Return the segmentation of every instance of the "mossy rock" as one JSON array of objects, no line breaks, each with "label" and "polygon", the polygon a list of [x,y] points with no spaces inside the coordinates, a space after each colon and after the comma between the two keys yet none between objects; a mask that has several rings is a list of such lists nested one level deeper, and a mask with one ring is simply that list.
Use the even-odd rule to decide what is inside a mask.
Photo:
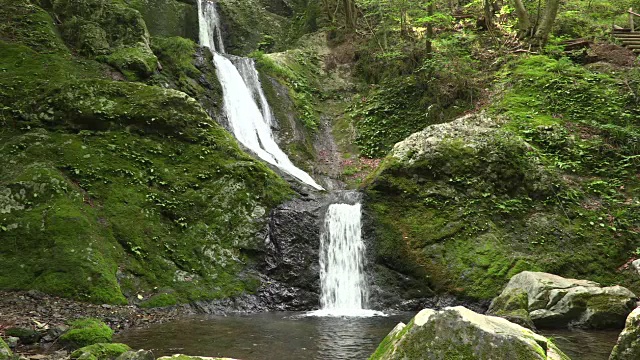
[{"label": "mossy rock", "polygon": [[129,5],[141,13],[144,19],[149,32],[152,36],[171,37],[180,37],[198,41],[199,36],[197,6],[194,1],[162,0],[133,0]]},{"label": "mossy rock", "polygon": [[15,327],[13,328],[9,328],[5,330],[5,335],[8,336],[18,337],[21,343],[28,345],[33,344],[39,341],[41,337],[40,333],[37,331],[32,329]]},{"label": "mossy rock", "polygon": [[[258,275],[250,268],[264,245],[261,235],[271,209],[293,196],[289,185],[263,164],[243,152],[230,134],[215,122],[192,96],[163,86],[172,86],[206,100],[207,112],[220,111],[221,98],[210,55],[200,51],[193,41],[174,38],[157,43],[165,71],[153,74],[149,85],[112,80],[119,75],[103,63],[73,55],[56,33],[55,23],[47,12],[29,2],[2,0],[0,31],[0,108],[0,121],[10,125],[1,135],[0,157],[9,159],[4,172],[0,172],[0,229],[4,241],[19,245],[0,247],[0,289],[35,290],[88,302],[119,304],[144,302],[146,307],[232,297],[255,292],[259,285]],[[136,10],[123,10],[122,15],[107,13],[111,5],[100,1],[61,1],[48,9],[64,23],[81,18],[87,23],[95,23],[106,32],[110,50],[144,43],[145,35]],[[133,27],[130,38],[111,38],[108,28],[120,21]],[[56,15],[56,7],[66,15]]]},{"label": "mossy rock", "polygon": [[[636,228],[640,221],[637,214],[638,182],[632,175],[639,165],[625,162],[632,154],[640,136],[638,126],[620,120],[625,117],[637,124],[640,117],[622,89],[608,75],[593,73],[572,64],[543,57],[531,57],[514,64],[507,81],[512,86],[502,102],[496,103],[488,112],[472,114],[448,123],[430,126],[395,145],[392,152],[362,185],[366,195],[365,207],[372,216],[372,228],[368,231],[377,263],[417,279],[426,279],[432,289],[480,299],[490,299],[497,296],[510,277],[522,271],[543,271],[569,277],[593,280],[606,285],[621,283],[635,291],[639,282],[631,273],[615,271],[629,259],[639,244]],[[607,225],[603,215],[606,202],[620,216]],[[611,96],[617,99],[610,114],[602,99]],[[539,99],[547,95],[549,86],[554,88],[552,105]],[[570,118],[580,122],[577,131],[574,123],[565,122]],[[571,102],[563,95],[570,94]],[[591,207],[593,201],[600,205]]]},{"label": "mossy rock", "polygon": [[502,293],[492,301],[487,314],[502,317],[512,322],[531,329],[536,329],[529,315],[529,301],[527,292],[522,289],[512,289]]},{"label": "mossy rock", "polygon": [[424,359],[426,354],[434,358],[476,360],[488,359],[503,360],[570,360],[550,340],[518,325],[501,318],[481,315],[462,307],[453,307],[438,311],[426,309],[417,314],[406,326],[399,324],[382,342],[370,360],[388,360],[397,359],[412,360]]},{"label": "mossy rock", "polygon": [[634,360],[640,358],[640,308],[636,308],[627,318],[624,330],[622,332],[619,336],[616,344],[609,359],[612,360]]},{"label": "mossy rock", "polygon": [[149,46],[143,43],[139,43],[135,46],[118,48],[106,57],[105,61],[119,70],[131,81],[143,80],[151,76],[156,69],[157,68],[158,60],[149,47]]},{"label": "mossy rock", "polygon": [[9,360],[13,359],[13,354],[10,348],[9,347],[1,337],[0,339],[0,360]]},{"label": "mossy rock", "polygon": [[195,100],[178,91],[134,83],[117,82],[105,80],[83,80],[56,85],[49,93],[44,95],[46,102],[38,98],[35,102],[41,106],[38,110],[38,117],[49,126],[61,126],[81,130],[105,130],[129,127],[145,133],[165,135],[192,141],[205,138],[207,129],[217,127]]},{"label": "mossy rock", "polygon": [[142,42],[148,44],[149,35],[144,21],[140,13],[136,10],[127,6],[122,2],[107,0],[54,0],[52,10],[62,22],[62,32],[67,40],[73,44],[80,45],[78,36],[80,27],[90,22],[103,29],[107,35],[107,39],[111,47],[130,46]]},{"label": "mossy rock", "polygon": [[[81,348],[100,343],[110,343],[114,332],[108,325],[97,319],[87,318],[76,320],[70,323],[70,329],[62,335],[60,337],[60,342],[65,346],[71,348]],[[114,349],[98,345],[89,349],[98,351],[96,350],[104,349],[110,351],[122,348],[122,346],[112,348]],[[129,350],[128,346],[124,351]]]},{"label": "mossy rock", "polygon": [[171,356],[166,356],[158,358],[157,360],[233,360],[235,359],[228,358],[210,357],[192,356],[180,354],[176,354]]},{"label": "mossy rock", "polygon": [[119,343],[96,343],[78,349],[71,353],[70,358],[74,360],[114,360],[127,351],[132,350],[129,346]]}]

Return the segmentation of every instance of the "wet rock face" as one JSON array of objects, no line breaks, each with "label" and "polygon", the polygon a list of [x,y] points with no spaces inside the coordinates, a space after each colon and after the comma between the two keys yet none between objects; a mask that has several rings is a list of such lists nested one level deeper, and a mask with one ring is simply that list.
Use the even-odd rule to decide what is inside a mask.
[{"label": "wet rock face", "polygon": [[640,308],[636,308],[627,318],[625,328],[619,337],[616,345],[613,350],[609,360],[631,360],[640,359]]},{"label": "wet rock face", "polygon": [[[636,295],[624,287],[618,286],[604,287],[597,283],[586,280],[567,279],[556,275],[546,273],[525,271],[518,274],[511,279],[500,296],[493,300],[489,312],[498,315],[507,317],[517,315],[527,321],[531,321],[539,328],[553,328],[572,327],[598,329],[615,328],[623,328],[627,315],[634,309],[637,299]],[[524,296],[527,301],[516,301],[512,299]]]},{"label": "wet rock face", "polygon": [[375,217],[369,212],[366,196],[363,205],[362,234],[365,243],[367,260],[366,265],[367,277],[370,285],[369,292],[369,307],[375,309],[391,309],[403,311],[414,311],[423,308],[430,297],[434,295],[433,291],[428,287],[427,283],[414,276],[407,275],[407,271],[397,268],[391,263],[385,261],[377,256],[379,252],[378,247],[381,246],[377,239]]},{"label": "wet rock face", "polygon": [[302,296],[302,299],[295,299],[292,305],[296,308],[301,307],[312,308],[317,307],[320,292],[319,273],[319,254],[321,223],[324,213],[324,200],[309,196],[286,203],[272,211],[269,226],[269,233],[266,239],[266,251],[263,270],[267,276],[291,288],[280,295],[277,291],[264,291],[267,296],[274,297]]}]

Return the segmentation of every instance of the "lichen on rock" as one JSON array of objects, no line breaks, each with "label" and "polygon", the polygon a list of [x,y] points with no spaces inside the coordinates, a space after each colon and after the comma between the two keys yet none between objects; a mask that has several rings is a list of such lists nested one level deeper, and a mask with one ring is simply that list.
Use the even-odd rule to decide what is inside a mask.
[{"label": "lichen on rock", "polygon": [[96,344],[88,345],[76,350],[69,355],[72,360],[113,360],[131,349],[128,345],[119,343],[94,343]]},{"label": "lichen on rock", "polygon": [[[539,327],[544,328],[573,327],[597,329],[616,328],[621,328],[627,316],[635,306],[637,296],[627,289],[620,286],[604,287],[597,283],[585,280],[567,279],[551,274],[525,271],[511,278],[501,295],[492,302],[489,312],[498,315],[521,314],[523,318],[528,318]],[[524,295],[526,298],[520,301],[513,301],[514,296],[520,298]]]},{"label": "lichen on rock", "polygon": [[609,360],[634,360],[640,358],[640,308],[636,308],[626,319],[625,327],[621,334],[619,335],[618,340],[610,356]]},{"label": "lichen on rock", "polygon": [[9,347],[1,337],[0,339],[0,360],[9,360],[13,358],[13,354],[10,348]]},{"label": "lichen on rock", "polygon": [[522,360],[566,360],[570,359],[548,339],[525,328],[501,318],[478,314],[463,307],[451,307],[438,311],[424,309],[405,326],[399,324],[382,342],[370,360],[389,360],[396,359],[413,360],[424,359],[426,353],[431,358],[478,360],[484,359],[507,360],[515,359]]}]

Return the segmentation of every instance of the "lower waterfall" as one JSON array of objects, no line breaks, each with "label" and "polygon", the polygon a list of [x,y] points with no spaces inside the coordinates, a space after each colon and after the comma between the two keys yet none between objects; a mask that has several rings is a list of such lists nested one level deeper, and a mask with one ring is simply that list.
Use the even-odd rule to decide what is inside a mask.
[{"label": "lower waterfall", "polygon": [[384,315],[380,312],[366,309],[368,296],[367,284],[364,267],[365,261],[365,245],[361,235],[361,206],[359,202],[354,204],[338,203],[329,205],[325,215],[323,231],[321,235],[320,252],[321,309],[308,314],[312,316],[367,316]]}]

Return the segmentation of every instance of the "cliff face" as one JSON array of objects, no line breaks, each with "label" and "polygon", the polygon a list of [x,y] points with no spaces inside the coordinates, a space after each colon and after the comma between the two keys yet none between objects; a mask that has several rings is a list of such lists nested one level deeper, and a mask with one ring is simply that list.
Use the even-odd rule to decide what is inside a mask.
[{"label": "cliff face", "polygon": [[[216,123],[196,100],[182,92],[154,85],[164,83],[189,90],[193,96],[201,95],[208,86],[215,95],[216,76],[205,68],[210,61],[196,61],[196,47],[190,40],[151,42],[141,13],[116,1],[56,1],[45,5],[49,11],[30,1],[2,1],[1,17],[8,20],[0,26],[1,69],[0,120],[3,124],[1,157],[7,161],[0,175],[0,204],[1,214],[0,287],[10,289],[38,289],[46,292],[95,302],[124,303],[127,299],[150,306],[166,305],[178,302],[227,297],[255,290],[259,286],[258,274],[244,271],[264,244],[263,233],[270,210],[292,195],[288,185],[270,170],[241,151],[233,138]],[[111,61],[122,52],[131,55],[132,62]],[[219,108],[214,95],[208,95],[209,110]],[[148,83],[120,81],[148,77]],[[158,58],[164,70],[159,74]],[[93,33],[80,29],[93,28]]]}]

